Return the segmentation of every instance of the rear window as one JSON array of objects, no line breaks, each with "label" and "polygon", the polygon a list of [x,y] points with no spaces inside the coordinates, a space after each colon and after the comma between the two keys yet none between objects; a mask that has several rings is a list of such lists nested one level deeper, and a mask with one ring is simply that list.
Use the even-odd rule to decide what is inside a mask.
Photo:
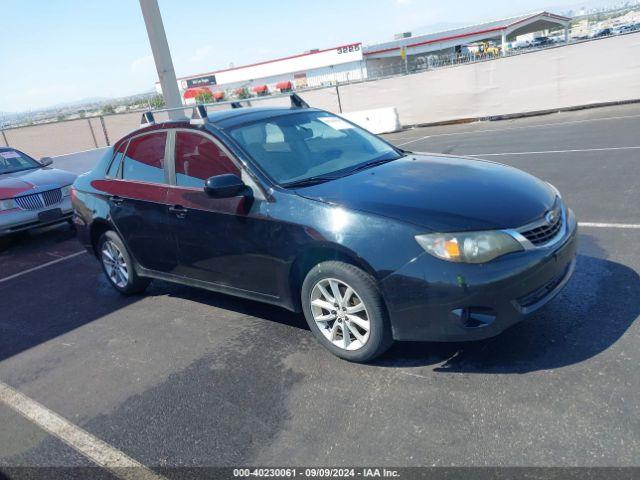
[{"label": "rear window", "polygon": [[126,180],[140,181],[152,183],[165,183],[164,164],[165,147],[167,134],[164,132],[155,132],[132,139],[129,143],[124,157],[123,178]]}]

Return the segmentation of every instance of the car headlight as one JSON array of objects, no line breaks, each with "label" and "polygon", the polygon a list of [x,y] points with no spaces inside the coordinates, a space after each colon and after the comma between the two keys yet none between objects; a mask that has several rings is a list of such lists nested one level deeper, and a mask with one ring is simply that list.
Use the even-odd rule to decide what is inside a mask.
[{"label": "car headlight", "polygon": [[12,209],[16,208],[15,200],[11,199],[7,199],[5,200],[0,200],[0,211],[12,210]]},{"label": "car headlight", "polygon": [[424,248],[426,252],[440,259],[453,262],[478,264],[488,262],[503,255],[524,250],[523,246],[509,234],[498,231],[485,231],[481,232],[443,233],[418,235],[415,237],[418,243]]},{"label": "car headlight", "polygon": [[67,197],[70,196],[72,185],[68,185],[66,186],[61,188],[62,195],[63,197]]}]

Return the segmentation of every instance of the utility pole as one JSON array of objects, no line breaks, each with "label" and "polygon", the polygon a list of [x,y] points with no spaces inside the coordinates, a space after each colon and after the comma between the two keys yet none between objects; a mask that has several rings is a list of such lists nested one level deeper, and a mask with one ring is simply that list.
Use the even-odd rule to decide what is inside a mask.
[{"label": "utility pole", "polygon": [[[162,91],[167,108],[177,108],[182,106],[180,94],[168,44],[157,0],[140,0],[140,4],[148,35]],[[185,117],[181,110],[168,111],[170,119],[175,120]]]}]

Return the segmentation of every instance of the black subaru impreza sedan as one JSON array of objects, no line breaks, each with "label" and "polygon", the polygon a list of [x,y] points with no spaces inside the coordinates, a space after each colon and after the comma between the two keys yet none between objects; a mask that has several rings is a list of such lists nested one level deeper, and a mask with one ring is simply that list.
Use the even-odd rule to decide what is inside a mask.
[{"label": "black subaru impreza sedan", "polygon": [[333,354],[352,361],[369,361],[384,352],[394,340],[449,341],[475,340],[495,336],[550,301],[574,273],[577,221],[555,187],[517,169],[488,161],[404,151],[340,117],[293,100],[291,108],[238,108],[208,113],[200,106],[190,120],[149,123],[115,143],[93,171],[79,177],[72,192],[79,240],[98,258],[111,285],[124,294],[141,293],[154,278],[266,302],[303,313],[314,335]]}]

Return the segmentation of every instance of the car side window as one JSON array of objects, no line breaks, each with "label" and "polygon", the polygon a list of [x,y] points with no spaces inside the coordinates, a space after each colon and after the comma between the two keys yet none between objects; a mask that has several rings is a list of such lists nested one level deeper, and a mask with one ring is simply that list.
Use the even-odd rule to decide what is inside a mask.
[{"label": "car side window", "polygon": [[112,178],[117,178],[120,166],[124,153],[124,151],[127,145],[127,142],[123,142],[118,148],[115,153],[112,161],[109,167],[106,176]]},{"label": "car side window", "polygon": [[208,178],[218,175],[231,173],[240,176],[240,170],[225,153],[213,141],[199,134],[179,131],[176,136],[175,159],[176,185],[184,187],[202,188]]},{"label": "car side window", "polygon": [[164,164],[165,148],[167,132],[156,132],[133,138],[129,143],[124,157],[123,178],[126,180],[131,180],[155,183],[165,183]]}]

